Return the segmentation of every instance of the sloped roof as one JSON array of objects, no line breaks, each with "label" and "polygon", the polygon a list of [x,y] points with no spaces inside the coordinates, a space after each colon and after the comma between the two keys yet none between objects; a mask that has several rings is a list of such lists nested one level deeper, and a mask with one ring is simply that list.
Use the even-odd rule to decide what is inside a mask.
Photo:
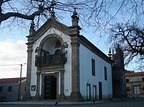
[{"label": "sloped roof", "polygon": [[125,69],[125,73],[134,73],[134,71],[126,70]]},{"label": "sloped roof", "polygon": [[62,32],[68,35],[69,35],[70,31],[69,32],[69,27],[59,22],[55,19],[49,18],[36,32],[32,35],[33,39],[34,42],[42,36],[48,29],[53,28],[57,29]]},{"label": "sloped roof", "polygon": [[79,37],[81,43],[85,46],[90,50],[100,57],[104,60],[109,63],[112,63],[112,60],[105,54],[100,50],[93,44],[87,39],[83,36],[81,34]]},{"label": "sloped roof", "polygon": [[130,77],[139,76],[144,76],[144,72],[138,72],[132,73],[134,72],[130,73],[126,73],[126,77]]},{"label": "sloped roof", "polygon": [[[20,80],[20,78],[3,78],[1,79],[0,80],[0,84],[5,83],[18,83]],[[21,80],[27,79],[26,78],[26,77],[22,77]]]}]

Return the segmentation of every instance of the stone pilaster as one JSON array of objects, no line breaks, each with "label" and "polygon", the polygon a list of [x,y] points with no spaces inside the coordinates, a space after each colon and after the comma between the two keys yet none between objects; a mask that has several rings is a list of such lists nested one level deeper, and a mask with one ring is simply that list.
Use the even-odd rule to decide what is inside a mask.
[{"label": "stone pilaster", "polygon": [[71,41],[72,49],[72,91],[70,97],[71,100],[74,101],[78,101],[82,100],[82,98],[80,92],[80,81],[79,66],[79,48],[80,44],[78,42],[78,37],[72,37]]},{"label": "stone pilaster", "polygon": [[28,45],[28,48],[27,53],[28,51],[27,60],[27,71],[26,84],[26,92],[24,96],[23,100],[29,100],[31,98],[30,93],[30,89],[31,75],[31,69],[32,57],[32,53],[33,49],[32,51],[32,45]]},{"label": "stone pilaster", "polygon": [[35,99],[40,99],[40,93],[39,95],[40,91],[40,71],[37,71],[36,75],[37,73],[37,81],[36,94]]},{"label": "stone pilaster", "polygon": [[61,70],[60,74],[61,72],[61,78],[60,91],[60,96],[59,94],[58,99],[65,99],[64,90],[64,70]]}]

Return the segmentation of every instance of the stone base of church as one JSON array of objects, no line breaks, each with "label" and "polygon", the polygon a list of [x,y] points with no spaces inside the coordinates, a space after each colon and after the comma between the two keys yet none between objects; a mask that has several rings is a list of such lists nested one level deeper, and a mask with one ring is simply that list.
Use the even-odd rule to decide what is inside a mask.
[{"label": "stone base of church", "polygon": [[73,101],[82,101],[82,97],[80,93],[81,92],[72,92],[70,96],[70,100]]},{"label": "stone base of church", "polygon": [[60,95],[58,97],[59,100],[64,100],[65,98],[65,97],[64,93],[60,93]]},{"label": "stone base of church", "polygon": [[25,93],[25,94],[22,100],[27,101],[25,100],[30,100],[31,98],[30,93]]}]

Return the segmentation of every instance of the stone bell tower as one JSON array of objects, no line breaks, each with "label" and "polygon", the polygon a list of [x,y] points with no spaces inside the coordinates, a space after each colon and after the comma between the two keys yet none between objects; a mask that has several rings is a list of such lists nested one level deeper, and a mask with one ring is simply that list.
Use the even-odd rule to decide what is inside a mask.
[{"label": "stone bell tower", "polygon": [[113,84],[113,97],[118,98],[126,97],[126,84],[125,75],[124,60],[123,53],[120,47],[121,46],[117,46],[114,54],[114,50],[111,55],[111,51],[110,50],[109,55],[113,61],[112,69],[113,71],[112,70]]}]

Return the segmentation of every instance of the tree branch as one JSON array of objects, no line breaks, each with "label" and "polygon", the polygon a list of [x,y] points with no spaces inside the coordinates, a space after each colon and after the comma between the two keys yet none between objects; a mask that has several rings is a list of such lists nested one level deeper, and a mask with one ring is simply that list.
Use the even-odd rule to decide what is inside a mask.
[{"label": "tree branch", "polygon": [[10,12],[3,14],[4,13],[0,13],[0,23],[5,20],[6,20],[11,17],[17,17],[29,20],[33,20],[35,16],[39,16],[44,10],[50,10],[51,7],[43,8],[44,7],[39,7],[39,9],[30,15],[28,15],[16,12]]}]

